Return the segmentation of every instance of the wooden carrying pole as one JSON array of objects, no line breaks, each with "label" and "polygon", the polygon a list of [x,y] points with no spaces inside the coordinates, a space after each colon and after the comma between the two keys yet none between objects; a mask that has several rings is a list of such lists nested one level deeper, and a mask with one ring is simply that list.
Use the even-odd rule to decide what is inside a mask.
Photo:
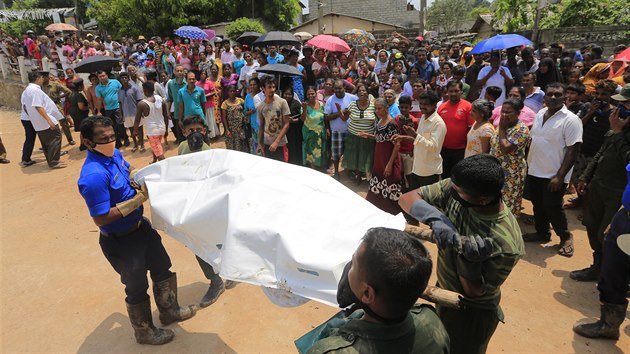
[{"label": "wooden carrying pole", "polygon": [[[453,308],[460,308],[460,301],[463,296],[459,293],[447,290],[437,287],[429,285],[420,297],[425,300],[435,303],[442,306]],[[427,225],[415,226],[407,224],[404,231],[409,234],[424,241],[435,242],[431,229]]]}]

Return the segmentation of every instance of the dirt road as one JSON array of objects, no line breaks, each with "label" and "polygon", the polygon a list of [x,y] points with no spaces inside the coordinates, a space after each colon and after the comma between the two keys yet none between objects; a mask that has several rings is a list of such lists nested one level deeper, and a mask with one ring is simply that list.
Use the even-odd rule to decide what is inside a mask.
[{"label": "dirt road", "polygon": [[[18,167],[24,134],[17,112],[0,110],[0,134],[8,151],[9,165],[0,165],[0,195],[2,207],[0,215],[1,289],[0,337],[2,353],[138,352],[273,353],[296,353],[293,341],[334,314],[336,309],[312,301],[298,308],[285,309],[274,306],[257,287],[241,284],[226,292],[214,305],[202,310],[191,320],[169,326],[177,333],[174,342],[160,347],[141,346],[135,343],[125,308],[123,286],[100,251],[97,228],[92,222],[76,185],[84,154],[76,146],[64,146],[70,153],[61,159],[70,165],[66,169],[49,171],[41,151],[34,154],[37,164],[27,168]],[[578,212],[570,211],[570,227],[576,237],[576,254],[569,259],[556,255],[558,238],[552,248],[528,244],[527,253],[503,287],[502,306],[506,316],[506,324],[500,324],[490,344],[489,353],[630,353],[630,320],[624,323],[619,342],[585,339],[573,334],[571,327],[578,320],[599,316],[598,294],[594,283],[578,283],[568,278],[568,271],[590,265],[590,252],[585,233],[576,218]],[[164,236],[163,241],[172,259],[174,271],[178,272],[180,304],[196,303],[206,291],[207,285],[193,254],[168,236]],[[122,152],[134,166],[144,166],[150,162],[150,153],[132,153]],[[166,156],[177,154],[172,146]],[[523,232],[531,231],[529,226],[523,226]],[[526,203],[526,212],[531,212],[531,206]],[[434,255],[436,247],[428,245]],[[153,304],[155,320],[157,312]]]}]

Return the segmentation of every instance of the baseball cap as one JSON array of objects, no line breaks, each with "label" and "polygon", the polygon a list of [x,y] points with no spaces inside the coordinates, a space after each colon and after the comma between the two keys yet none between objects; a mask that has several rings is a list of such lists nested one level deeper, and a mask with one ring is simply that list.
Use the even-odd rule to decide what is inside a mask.
[{"label": "baseball cap", "polygon": [[630,99],[630,84],[625,84],[619,94],[618,94],[611,96],[612,99],[616,101],[622,102],[629,101]]}]

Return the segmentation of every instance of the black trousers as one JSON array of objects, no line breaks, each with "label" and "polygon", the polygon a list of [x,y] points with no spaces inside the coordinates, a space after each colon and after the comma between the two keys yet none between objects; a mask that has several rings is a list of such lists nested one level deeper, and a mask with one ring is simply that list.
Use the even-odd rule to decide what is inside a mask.
[{"label": "black trousers", "polygon": [[419,176],[413,173],[406,176],[409,183],[409,191],[417,189],[423,186],[430,185],[436,183],[440,181],[440,175],[438,174],[427,176]]},{"label": "black trousers", "polygon": [[115,109],[113,110],[104,110],[104,116],[109,117],[112,121],[114,125],[114,129],[116,141],[116,147],[118,148],[122,145],[123,141],[129,143],[129,138],[126,131],[124,127],[124,123],[122,115],[120,109]]},{"label": "black trousers", "polygon": [[216,277],[217,273],[216,273],[211,265],[199,257],[197,255],[196,258],[203,272],[206,279],[210,280],[215,277]]},{"label": "black trousers", "polygon": [[438,306],[437,312],[449,335],[451,345],[450,354],[481,354],[486,353],[487,347],[491,338],[497,327],[500,320],[499,316],[503,316],[500,308],[490,310],[467,307],[460,309],[455,309]]},{"label": "black trousers", "polygon": [[170,270],[171,264],[170,258],[161,242],[161,237],[152,227],[148,220],[143,219],[139,229],[123,237],[115,238],[101,234],[99,241],[103,253],[116,272],[120,275],[121,281],[125,286],[126,302],[133,305],[143,302],[150,297],[147,293],[149,286],[147,275],[148,270],[153,281],[158,282],[169,278],[172,274]]},{"label": "black trousers", "polygon": [[275,160],[284,162],[284,146],[278,146],[276,150],[272,152],[269,148],[270,148],[270,146],[265,144],[264,147],[264,156]]},{"label": "black trousers", "polygon": [[442,179],[450,178],[453,167],[460,161],[464,159],[465,153],[465,149],[452,149],[442,148],[440,153],[443,160],[442,164],[443,168]]},{"label": "black trousers", "polygon": [[592,183],[589,187],[588,192],[588,200],[582,223],[586,228],[590,246],[594,253],[598,258],[602,253],[602,243],[605,231],[614,216],[621,206],[622,191],[612,191],[597,184]]},{"label": "black trousers", "polygon": [[61,131],[58,125],[53,129],[47,129],[37,132],[41,145],[49,167],[53,167],[59,164],[61,149]]},{"label": "black trousers", "polygon": [[600,302],[622,305],[629,303],[626,298],[628,289],[628,281],[630,277],[630,256],[621,251],[617,244],[617,237],[622,234],[630,233],[630,216],[627,210],[622,209],[617,212],[613,218],[610,226],[610,230],[605,236],[603,243],[603,260],[597,287],[600,293]]},{"label": "black trousers", "polygon": [[37,134],[31,122],[27,120],[20,120],[24,128],[25,134],[25,140],[23,145],[22,154],[22,161],[27,162],[31,161],[31,158]]},{"label": "black trousers", "polygon": [[551,192],[548,187],[550,179],[544,178],[540,178],[528,175],[526,180],[526,184],[533,207],[536,232],[540,235],[550,235],[550,223],[556,233],[562,241],[570,237],[567,219],[563,206],[563,198],[568,184],[563,184],[558,191]]},{"label": "black trousers", "polygon": [[185,140],[185,138],[181,129],[179,125],[179,120],[173,119],[172,121],[173,123],[172,132],[174,135],[176,139],[177,145]]}]

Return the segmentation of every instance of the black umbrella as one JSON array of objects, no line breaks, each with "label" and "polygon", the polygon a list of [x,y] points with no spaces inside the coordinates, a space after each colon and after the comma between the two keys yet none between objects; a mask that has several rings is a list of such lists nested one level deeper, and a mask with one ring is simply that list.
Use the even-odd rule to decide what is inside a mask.
[{"label": "black umbrella", "polygon": [[115,67],[119,65],[120,59],[114,58],[107,56],[91,56],[91,57],[84,59],[75,66],[74,70],[78,73],[93,73],[101,70],[109,72]]},{"label": "black umbrella", "polygon": [[247,31],[249,32],[244,32],[242,35],[237,38],[237,42],[241,43],[242,44],[246,44],[250,45],[257,39],[262,36],[262,34],[257,32],[251,32]]},{"label": "black umbrella", "polygon": [[288,32],[276,31],[271,31],[264,35],[263,35],[253,42],[253,46],[276,45],[278,46],[283,45],[297,45],[301,43],[294,35]]},{"label": "black umbrella", "polygon": [[275,75],[298,76],[302,76],[302,73],[295,67],[290,65],[284,64],[268,64],[258,68],[257,67],[256,72]]}]

